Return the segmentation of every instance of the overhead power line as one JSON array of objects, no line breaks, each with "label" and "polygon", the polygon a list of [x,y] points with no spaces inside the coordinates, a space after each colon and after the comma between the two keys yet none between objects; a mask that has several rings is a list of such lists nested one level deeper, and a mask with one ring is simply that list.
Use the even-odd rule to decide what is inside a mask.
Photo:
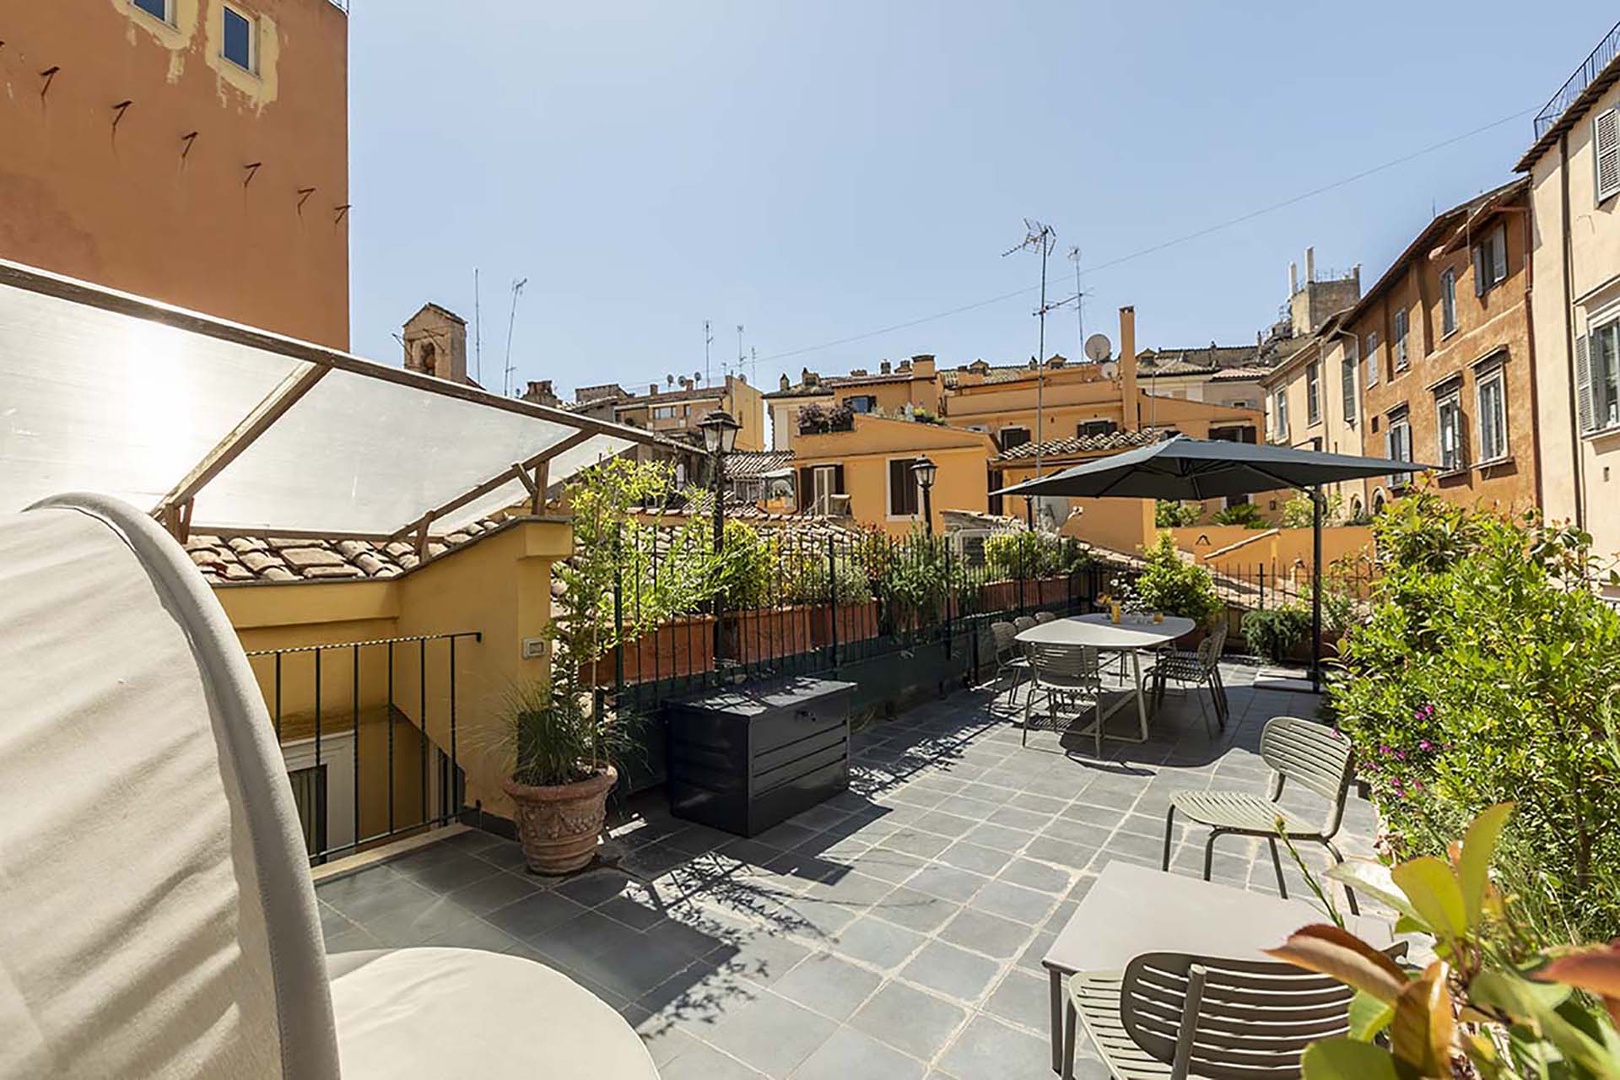
[{"label": "overhead power line", "polygon": [[[1269,205],[1088,267],[1084,272],[1089,275],[1124,264],[1256,219],[1349,185],[1448,147],[1529,115],[1535,108],[1527,108],[1489,123]],[[767,355],[760,360],[768,362],[804,355],[888,334],[1028,295],[1039,290],[1038,286],[1019,289],[942,311],[817,344]]]}]

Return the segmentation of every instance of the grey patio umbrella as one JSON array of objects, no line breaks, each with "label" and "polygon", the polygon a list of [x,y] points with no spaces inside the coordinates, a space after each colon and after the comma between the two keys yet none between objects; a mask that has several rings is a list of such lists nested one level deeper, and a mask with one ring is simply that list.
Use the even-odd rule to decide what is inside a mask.
[{"label": "grey patio umbrella", "polygon": [[1320,688],[1321,638],[1322,484],[1424,470],[1427,466],[1412,462],[1325,453],[1278,446],[1195,439],[1178,435],[1167,440],[1086,463],[997,491],[1001,495],[1197,500],[1293,488],[1313,495],[1313,642],[1311,671],[1313,687]]}]

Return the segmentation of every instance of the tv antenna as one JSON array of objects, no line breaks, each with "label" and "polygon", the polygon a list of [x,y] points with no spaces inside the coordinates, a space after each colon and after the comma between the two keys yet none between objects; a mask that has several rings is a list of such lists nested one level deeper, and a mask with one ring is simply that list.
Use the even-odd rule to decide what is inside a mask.
[{"label": "tv antenna", "polygon": [[1068,257],[1074,264],[1076,289],[1073,299],[1075,303],[1077,312],[1077,343],[1082,343],[1082,350],[1086,341],[1084,329],[1084,293],[1081,288],[1081,249],[1076,245],[1069,248]]},{"label": "tv antenna", "polygon": [[503,385],[503,396],[510,396],[511,390],[511,375],[515,369],[511,362],[511,350],[517,303],[520,296],[527,283],[527,278],[513,280],[512,284],[508,331],[505,354],[505,363]]},{"label": "tv antenna", "polygon": [[474,276],[475,308],[474,320],[475,356],[475,380],[482,386],[481,363],[481,330],[479,268],[475,267]]},{"label": "tv antenna", "polygon": [[[1035,453],[1036,477],[1042,476],[1042,458],[1045,360],[1044,329],[1046,313],[1068,301],[1051,304],[1047,301],[1047,262],[1055,244],[1055,231],[1050,225],[1025,217],[1026,236],[1019,244],[1003,253],[1003,257],[1027,250],[1038,250],[1041,257],[1040,304],[1035,313],[1039,324],[1038,351],[1036,357],[1037,385],[1036,410]],[[1031,518],[1033,514],[1033,500],[1029,503]]]},{"label": "tv antenna", "polygon": [[714,341],[710,320],[705,319],[704,324],[705,346],[705,364],[702,377],[705,385],[711,384],[710,367],[710,347]]}]

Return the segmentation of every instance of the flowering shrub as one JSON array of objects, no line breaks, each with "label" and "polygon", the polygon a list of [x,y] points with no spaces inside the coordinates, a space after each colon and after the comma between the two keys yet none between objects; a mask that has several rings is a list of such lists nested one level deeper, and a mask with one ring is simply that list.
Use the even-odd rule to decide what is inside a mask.
[{"label": "flowering shrub", "polygon": [[1384,812],[1398,851],[1413,855],[1444,855],[1447,840],[1477,813],[1496,802],[1515,801],[1519,809],[1503,842],[1500,870],[1504,884],[1520,898],[1526,920],[1549,940],[1606,939],[1620,933],[1620,745],[1615,736],[1615,706],[1620,697],[1620,618],[1591,591],[1590,538],[1531,518],[1519,523],[1448,504],[1426,491],[1394,503],[1374,526],[1382,572],[1368,617],[1351,628],[1339,650],[1348,675],[1331,686],[1329,704],[1358,750],[1360,770]]}]

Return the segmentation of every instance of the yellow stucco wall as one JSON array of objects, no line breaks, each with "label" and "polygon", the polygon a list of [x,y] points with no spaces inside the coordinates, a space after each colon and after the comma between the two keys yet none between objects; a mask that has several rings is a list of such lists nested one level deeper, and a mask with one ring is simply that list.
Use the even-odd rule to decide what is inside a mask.
[{"label": "yellow stucco wall", "polygon": [[[562,520],[521,519],[400,578],[387,581],[286,583],[219,587],[215,591],[247,650],[466,632],[482,633],[482,641],[462,640],[456,644],[457,762],[467,773],[467,801],[504,816],[511,810],[500,788],[508,767],[499,717],[511,688],[548,676],[544,658],[523,659],[522,642],[542,635],[551,614],[550,565],[572,551],[572,525]],[[434,641],[423,669],[416,646],[396,647],[394,701],[445,752],[450,748],[448,644]],[[385,649],[361,651],[360,703],[363,732],[359,752],[363,771],[385,767],[388,672]],[[315,707],[312,655],[302,654],[282,660],[281,710],[288,733],[308,734]],[[321,711],[334,730],[352,729],[355,695],[350,651],[337,650],[323,668]],[[268,703],[274,709],[273,660],[253,661]],[[363,816],[384,812],[373,783],[362,785]],[[407,753],[403,738],[395,748]]]},{"label": "yellow stucco wall", "polygon": [[857,415],[852,431],[798,437],[794,465],[800,469],[839,463],[844,467],[844,493],[850,495],[850,513],[859,522],[902,536],[922,521],[921,515],[890,516],[889,477],[891,460],[911,460],[924,453],[938,466],[931,501],[935,531],[941,530],[940,512],[947,509],[985,512],[988,506],[988,463],[995,450],[988,436],[937,425]]}]

